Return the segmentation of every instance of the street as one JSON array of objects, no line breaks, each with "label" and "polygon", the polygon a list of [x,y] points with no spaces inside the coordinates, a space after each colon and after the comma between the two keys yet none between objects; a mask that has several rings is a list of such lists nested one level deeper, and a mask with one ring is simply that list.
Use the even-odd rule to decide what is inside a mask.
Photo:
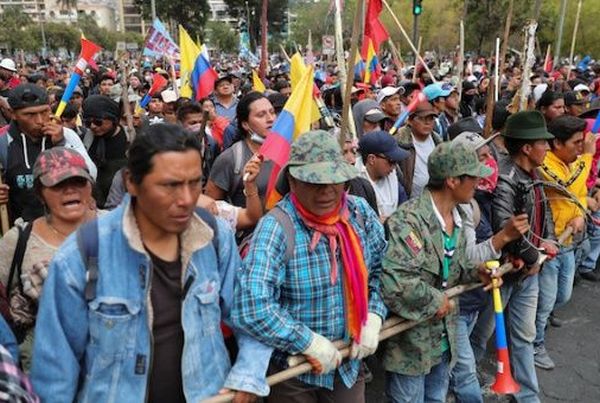
[{"label": "street", "polygon": [[[540,398],[543,403],[565,402],[592,403],[600,402],[600,291],[600,284],[587,282],[582,280],[574,289],[572,299],[567,306],[556,312],[556,316],[565,322],[562,328],[548,328],[546,346],[556,365],[555,369],[551,371],[537,370],[538,378],[541,390]],[[384,393],[384,379],[383,372],[379,365],[380,361],[376,359],[368,359],[368,365],[374,375],[374,379],[367,387],[367,403],[381,403],[386,401]],[[508,398],[495,396],[489,393],[489,387],[484,386],[485,402],[509,402]],[[490,369],[495,359],[491,354],[486,365]]]}]

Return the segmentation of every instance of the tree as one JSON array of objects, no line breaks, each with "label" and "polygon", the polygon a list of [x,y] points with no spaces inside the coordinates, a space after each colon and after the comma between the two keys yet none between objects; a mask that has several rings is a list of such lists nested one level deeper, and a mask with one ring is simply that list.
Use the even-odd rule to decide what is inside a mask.
[{"label": "tree", "polygon": [[207,24],[206,31],[207,43],[221,52],[228,53],[232,53],[236,51],[238,46],[238,34],[232,29],[230,25],[224,22],[210,21]]},{"label": "tree", "polygon": [[[247,21],[252,44],[261,43],[256,39],[260,38],[260,20],[262,0],[224,0],[227,6],[228,12],[233,18],[241,19]],[[284,23],[288,8],[288,0],[270,0],[268,6],[268,29],[269,35],[280,37],[284,27]],[[310,2],[310,7],[305,8],[316,7],[321,3],[314,4]]]},{"label": "tree", "polygon": [[21,6],[7,6],[0,15],[0,42],[6,43],[10,50],[20,49],[27,50],[33,50],[39,46],[39,44],[29,31],[26,30],[26,27],[30,26],[33,22],[27,14],[25,14]]},{"label": "tree", "polygon": [[[210,14],[210,9],[207,0],[165,0],[161,1],[156,1],[156,9],[157,17],[164,22],[171,20],[175,23],[183,26],[186,30],[193,38],[197,35],[202,35],[206,23]],[[141,7],[144,18],[151,19],[151,0],[135,0],[135,4]]]}]

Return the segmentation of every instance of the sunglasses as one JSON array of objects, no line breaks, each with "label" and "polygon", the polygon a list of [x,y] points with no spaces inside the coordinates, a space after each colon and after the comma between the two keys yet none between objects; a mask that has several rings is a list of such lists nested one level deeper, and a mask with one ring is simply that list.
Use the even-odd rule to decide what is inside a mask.
[{"label": "sunglasses", "polygon": [[103,119],[97,118],[89,118],[84,120],[84,125],[87,127],[91,127],[92,124],[98,127],[103,125]]}]

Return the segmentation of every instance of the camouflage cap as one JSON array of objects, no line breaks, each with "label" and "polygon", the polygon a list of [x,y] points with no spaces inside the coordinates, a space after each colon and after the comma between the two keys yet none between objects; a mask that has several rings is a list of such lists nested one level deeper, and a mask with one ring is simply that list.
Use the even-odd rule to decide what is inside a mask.
[{"label": "camouflage cap", "polygon": [[289,172],[291,176],[303,182],[314,184],[334,184],[343,183],[358,176],[358,171],[350,164],[344,160],[340,146],[337,141],[335,136],[323,130],[317,130],[308,132],[300,136],[291,146],[290,158],[286,166],[282,170],[279,175],[277,183],[277,190],[282,194],[289,192],[289,187],[287,181],[286,173]]},{"label": "camouflage cap", "polygon": [[63,147],[53,147],[53,148],[43,151],[38,157],[34,165],[33,170],[34,181],[39,179],[43,186],[48,187],[52,187],[72,177],[82,177],[93,183],[93,180],[89,173],[85,160],[77,151]]},{"label": "camouflage cap", "polygon": [[445,142],[438,145],[429,156],[428,163],[428,171],[430,179],[441,180],[452,177],[458,177],[462,175],[467,175],[475,177],[487,177],[493,173],[492,169],[479,161],[476,151],[472,148],[468,147],[463,144],[454,142]]}]

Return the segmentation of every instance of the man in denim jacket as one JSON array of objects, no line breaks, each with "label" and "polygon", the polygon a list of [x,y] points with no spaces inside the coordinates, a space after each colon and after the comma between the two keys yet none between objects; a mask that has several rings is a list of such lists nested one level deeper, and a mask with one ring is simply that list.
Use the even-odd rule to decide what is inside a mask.
[{"label": "man in denim jacket", "polygon": [[151,127],[134,141],[130,148],[126,184],[130,194],[119,207],[98,219],[98,276],[91,299],[86,288],[88,269],[81,258],[76,236],[69,237],[53,259],[39,308],[32,374],[33,386],[44,402],[126,402],[196,402],[227,389],[237,391],[235,402],[252,402],[257,395],[269,394],[264,375],[272,350],[233,328],[240,348],[232,368],[220,326],[222,320],[228,325],[236,274],[241,264],[233,236],[222,221],[217,221],[218,251],[213,245],[213,228],[195,213],[195,204],[201,192],[201,155],[198,140],[174,125],[160,124]]}]

